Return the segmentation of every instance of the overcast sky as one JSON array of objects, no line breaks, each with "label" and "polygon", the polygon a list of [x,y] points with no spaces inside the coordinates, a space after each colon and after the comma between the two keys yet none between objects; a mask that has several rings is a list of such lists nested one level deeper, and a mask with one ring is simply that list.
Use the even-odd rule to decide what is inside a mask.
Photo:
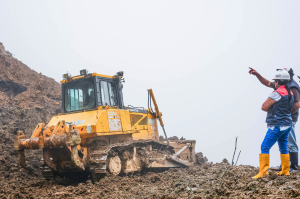
[{"label": "overcast sky", "polygon": [[[300,45],[299,10],[300,0],[279,1],[273,0],[229,0],[166,1],[162,0],[142,1],[65,1],[61,0],[51,1],[22,1],[0,0],[0,42],[18,59],[36,71],[53,78],[59,82],[63,73],[69,72],[73,75],[78,75],[81,68],[102,74],[113,75],[118,71],[123,71],[126,82],[124,86],[124,95],[125,105],[147,106],[147,89],[152,88],[163,116],[167,135],[197,140],[196,151],[201,151],[210,161],[219,162],[224,158],[231,160],[234,148],[235,136],[238,136],[238,151],[242,150],[238,164],[248,164],[258,166],[260,147],[267,130],[265,121],[266,113],[261,110],[261,106],[272,90],[261,85],[255,77],[248,74],[248,67],[253,67],[268,79],[273,78],[276,68],[291,67],[300,75],[300,62],[299,55]],[[276,143],[271,152],[271,165],[280,165],[279,151]],[[296,124],[297,137],[300,136],[300,125]]]}]

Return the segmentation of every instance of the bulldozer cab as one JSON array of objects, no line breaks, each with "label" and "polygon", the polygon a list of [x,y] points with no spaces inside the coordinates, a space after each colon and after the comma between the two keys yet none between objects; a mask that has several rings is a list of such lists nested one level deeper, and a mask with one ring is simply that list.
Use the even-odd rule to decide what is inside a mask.
[{"label": "bulldozer cab", "polygon": [[94,110],[98,108],[96,107],[102,106],[117,107],[121,109],[124,109],[123,97],[122,92],[122,80],[123,72],[119,72],[114,76],[108,76],[95,73],[82,75],[73,77],[69,77],[65,78],[62,82],[62,113],[81,112],[79,111]]}]

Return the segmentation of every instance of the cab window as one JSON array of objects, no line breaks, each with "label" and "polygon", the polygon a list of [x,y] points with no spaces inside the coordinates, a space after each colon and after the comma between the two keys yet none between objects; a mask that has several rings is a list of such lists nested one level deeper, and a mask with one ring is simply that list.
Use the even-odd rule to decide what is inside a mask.
[{"label": "cab window", "polygon": [[95,100],[94,86],[92,82],[91,81],[87,81],[85,82],[81,82],[71,83],[65,87],[64,92],[65,110],[68,111],[75,111],[85,109],[90,109],[94,107],[96,103]]},{"label": "cab window", "polygon": [[100,83],[101,97],[102,105],[104,106],[108,105],[106,106],[114,106],[116,105],[115,100],[115,98],[114,87],[112,83],[104,81],[101,81]]}]

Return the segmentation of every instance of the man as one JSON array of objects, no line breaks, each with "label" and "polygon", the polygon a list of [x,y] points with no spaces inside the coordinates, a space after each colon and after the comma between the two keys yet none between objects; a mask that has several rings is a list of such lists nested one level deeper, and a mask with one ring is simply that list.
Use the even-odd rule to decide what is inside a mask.
[{"label": "man", "polygon": [[[291,172],[298,169],[298,148],[296,140],[295,129],[296,122],[298,121],[299,112],[300,104],[299,105],[300,97],[300,88],[298,84],[293,79],[294,73],[292,69],[293,68],[287,69],[283,69],[289,72],[290,76],[290,80],[288,85],[290,89],[291,89],[294,95],[294,104],[292,110],[292,114],[293,126],[288,139],[288,145],[290,157],[291,164],[290,165],[290,170]],[[260,75],[257,71],[252,68],[251,67],[249,73],[256,76],[261,83],[266,86],[274,89],[274,90],[278,89],[275,86],[275,82],[271,82],[266,79]],[[277,170],[281,170],[281,166],[272,168],[270,169]]]},{"label": "man", "polygon": [[278,142],[282,166],[282,170],[277,175],[290,175],[289,171],[290,169],[290,161],[288,145],[288,140],[290,132],[292,128],[292,116],[291,112],[294,102],[294,97],[292,92],[287,86],[290,80],[290,76],[287,71],[279,70],[276,74],[273,80],[275,80],[275,85],[277,89],[270,94],[262,106],[262,110],[267,112],[266,122],[268,129],[265,137],[261,145],[261,153],[259,154],[260,170],[258,174],[252,178],[256,179],[263,177],[268,174],[270,151],[271,147],[277,142]]}]

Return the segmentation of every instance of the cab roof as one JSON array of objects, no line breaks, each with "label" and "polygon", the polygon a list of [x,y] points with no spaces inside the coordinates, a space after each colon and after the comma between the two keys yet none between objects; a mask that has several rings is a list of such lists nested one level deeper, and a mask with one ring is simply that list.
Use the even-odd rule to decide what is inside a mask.
[{"label": "cab roof", "polygon": [[71,81],[83,78],[94,77],[92,76],[97,76],[101,77],[114,79],[115,78],[121,79],[123,77],[121,76],[116,76],[118,75],[112,76],[106,75],[95,73],[92,73],[84,75],[79,75],[70,77],[67,79],[66,79],[59,81],[63,84],[64,83],[71,82]]}]

